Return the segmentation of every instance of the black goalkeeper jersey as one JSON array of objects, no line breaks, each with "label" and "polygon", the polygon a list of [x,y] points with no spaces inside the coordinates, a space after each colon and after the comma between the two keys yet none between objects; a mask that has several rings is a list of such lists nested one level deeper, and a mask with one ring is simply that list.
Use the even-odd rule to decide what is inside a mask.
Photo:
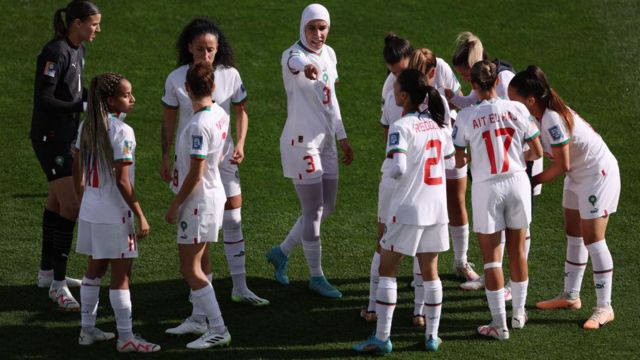
[{"label": "black goalkeeper jersey", "polygon": [[76,47],[65,38],[52,40],[44,46],[41,52],[38,56],[35,75],[34,98],[34,103],[30,136],[33,141],[46,141],[67,142],[72,141],[76,138],[80,114],[83,110],[83,102],[86,98],[86,89],[83,88],[82,83],[85,49],[83,45]]}]

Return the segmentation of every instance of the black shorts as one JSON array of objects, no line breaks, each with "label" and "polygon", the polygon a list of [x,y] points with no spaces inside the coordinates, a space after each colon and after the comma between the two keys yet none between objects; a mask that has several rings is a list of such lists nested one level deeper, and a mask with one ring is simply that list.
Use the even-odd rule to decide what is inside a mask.
[{"label": "black shorts", "polygon": [[65,177],[72,176],[72,170],[73,158],[71,150],[72,142],[47,142],[32,140],[32,146],[38,159],[42,169],[47,177],[48,182]]}]

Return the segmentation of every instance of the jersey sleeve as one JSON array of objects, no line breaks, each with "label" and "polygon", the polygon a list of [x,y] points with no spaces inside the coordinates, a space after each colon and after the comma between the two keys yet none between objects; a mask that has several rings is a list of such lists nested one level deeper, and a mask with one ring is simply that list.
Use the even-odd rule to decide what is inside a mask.
[{"label": "jersey sleeve", "polygon": [[395,153],[406,153],[408,146],[407,135],[402,127],[397,125],[397,121],[396,123],[392,124],[389,130],[386,153],[388,158],[393,158]]},{"label": "jersey sleeve", "polygon": [[508,88],[509,84],[515,75],[515,74],[507,70],[505,70],[498,73],[499,79],[498,83],[496,87],[496,92],[498,96],[508,100]]},{"label": "jersey sleeve", "polygon": [[547,140],[550,146],[555,147],[562,146],[568,143],[570,140],[569,132],[566,126],[564,119],[556,112],[547,111],[545,118],[543,120],[542,124],[544,135],[543,137]]},{"label": "jersey sleeve", "polygon": [[[437,61],[437,65],[442,67],[443,83],[444,87],[452,90],[455,95],[461,90],[461,85],[455,75],[449,64],[443,60],[441,61]],[[439,60],[439,58],[436,59]]]},{"label": "jersey sleeve", "polygon": [[462,109],[470,106],[476,103],[478,100],[476,93],[472,90],[467,96],[455,94],[454,96],[449,102],[454,105],[459,109]]},{"label": "jersey sleeve", "polygon": [[77,101],[67,101],[58,99],[54,93],[59,82],[64,81],[61,70],[66,68],[68,60],[58,46],[51,44],[43,49],[38,57],[35,84],[35,91],[36,95],[34,100],[36,107],[44,111],[50,111],[66,113],[83,112],[84,109],[82,97]]},{"label": "jersey sleeve", "polygon": [[444,132],[443,143],[442,152],[444,159],[448,159],[452,158],[455,154],[455,148],[453,144],[453,141],[451,137],[448,133]]},{"label": "jersey sleeve", "polygon": [[469,139],[465,129],[465,125],[466,120],[465,119],[464,112],[460,112],[457,117],[456,121],[453,127],[451,137],[453,141],[453,145],[457,148],[466,148],[469,144]]},{"label": "jersey sleeve", "polygon": [[172,80],[172,76],[170,74],[166,80],[161,101],[163,105],[167,108],[172,109],[178,109],[179,105],[179,102],[176,91],[177,90]]},{"label": "jersey sleeve", "polygon": [[135,150],[136,145],[134,132],[132,128],[127,126],[122,128],[115,136],[112,144],[113,150],[113,157],[114,161],[118,162],[127,163],[133,163],[133,154]]},{"label": "jersey sleeve", "polygon": [[233,82],[234,86],[233,93],[231,99],[232,104],[240,104],[244,103],[247,99],[248,95],[245,87],[242,81],[240,74],[236,71],[234,72],[235,78]]},{"label": "jersey sleeve", "polygon": [[192,122],[189,126],[189,138],[188,140],[190,144],[190,157],[193,159],[206,159],[211,138],[211,134],[206,130],[201,122]]},{"label": "jersey sleeve", "polygon": [[303,51],[294,47],[290,48],[287,55],[285,52],[284,60],[284,64],[288,68],[291,73],[295,75],[299,73],[304,71],[304,67],[310,63]]}]

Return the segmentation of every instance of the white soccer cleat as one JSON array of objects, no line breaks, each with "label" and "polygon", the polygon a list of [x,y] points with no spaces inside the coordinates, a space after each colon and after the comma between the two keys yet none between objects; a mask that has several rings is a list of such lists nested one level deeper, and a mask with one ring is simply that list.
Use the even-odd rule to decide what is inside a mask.
[{"label": "white soccer cleat", "polygon": [[181,324],[176,327],[167,329],[166,328],[165,333],[172,335],[176,335],[193,334],[201,335],[207,332],[208,328],[206,321],[202,322],[198,321],[190,316],[184,320]]},{"label": "white soccer cleat", "polygon": [[[51,286],[53,279],[53,274],[49,275],[45,275],[40,272],[38,272],[37,279],[37,286],[40,288],[48,288]],[[71,288],[76,287],[80,287],[82,283],[81,279],[69,278],[71,277],[67,277],[65,278],[67,286]]]},{"label": "white soccer cleat", "polygon": [[57,304],[59,309],[63,311],[76,312],[80,310],[80,305],[77,301],[73,296],[67,286],[62,287],[57,289],[49,289],[49,295],[50,299]]},{"label": "white soccer cleat", "polygon": [[528,316],[526,312],[522,313],[524,314],[518,315],[513,315],[511,324],[513,329],[523,329],[528,321]]},{"label": "white soccer cleat", "polygon": [[79,345],[86,346],[91,345],[95,342],[107,341],[115,338],[115,334],[110,332],[105,332],[95,327],[87,331],[83,329],[81,331],[78,340]]},{"label": "white soccer cleat", "polygon": [[160,351],[161,347],[158,345],[147,341],[138,335],[136,335],[130,339],[125,341],[118,339],[117,344],[117,351],[124,353],[131,352],[150,353]]},{"label": "white soccer cleat", "polygon": [[505,340],[509,339],[509,332],[507,328],[499,328],[495,326],[491,322],[491,324],[478,327],[477,332],[481,335],[488,337],[494,338],[500,340]]},{"label": "white soccer cleat", "polygon": [[458,267],[454,262],[454,273],[457,277],[462,279],[466,281],[474,281],[479,279],[480,275],[476,273],[473,268],[474,264],[467,262]]},{"label": "white soccer cleat", "polygon": [[605,306],[603,307],[596,307],[593,309],[594,311],[590,318],[583,324],[583,328],[589,330],[595,330],[600,328],[609,322],[613,321],[615,319],[613,310],[611,306]]},{"label": "white soccer cleat", "polygon": [[485,286],[485,280],[484,276],[480,276],[477,280],[467,281],[461,284],[460,283],[460,288],[467,291],[473,291],[483,289]]},{"label": "white soccer cleat", "polygon": [[505,301],[511,301],[512,299],[512,293],[511,289],[510,282],[504,287],[504,295]]},{"label": "white soccer cleat", "polygon": [[226,327],[224,333],[220,334],[215,332],[212,328],[204,334],[199,338],[192,342],[188,343],[186,347],[190,349],[205,349],[215,347],[225,347],[230,345],[231,340],[231,336]]}]

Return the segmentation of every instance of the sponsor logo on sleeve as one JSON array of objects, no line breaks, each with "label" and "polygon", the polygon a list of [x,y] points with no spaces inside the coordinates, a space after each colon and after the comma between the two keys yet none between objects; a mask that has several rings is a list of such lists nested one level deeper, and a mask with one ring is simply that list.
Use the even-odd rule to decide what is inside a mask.
[{"label": "sponsor logo on sleeve", "polygon": [[554,126],[548,129],[548,131],[551,137],[554,141],[558,141],[562,139],[563,139],[564,135],[562,129],[557,125]]},{"label": "sponsor logo on sleeve", "polygon": [[132,141],[125,140],[124,142],[123,149],[123,155],[130,155],[132,151],[133,144]]},{"label": "sponsor logo on sleeve", "polygon": [[457,134],[458,130],[458,127],[454,125],[452,132],[452,138],[455,139],[456,139]]},{"label": "sponsor logo on sleeve", "polygon": [[54,78],[56,77],[58,70],[58,64],[53,62],[48,61],[45,65],[43,73],[44,75],[49,77]]},{"label": "sponsor logo on sleeve", "polygon": [[192,149],[195,150],[200,150],[202,149],[203,141],[203,137],[201,136],[192,135]]},{"label": "sponsor logo on sleeve", "polygon": [[399,132],[389,133],[389,145],[393,146],[395,145],[399,145]]}]

